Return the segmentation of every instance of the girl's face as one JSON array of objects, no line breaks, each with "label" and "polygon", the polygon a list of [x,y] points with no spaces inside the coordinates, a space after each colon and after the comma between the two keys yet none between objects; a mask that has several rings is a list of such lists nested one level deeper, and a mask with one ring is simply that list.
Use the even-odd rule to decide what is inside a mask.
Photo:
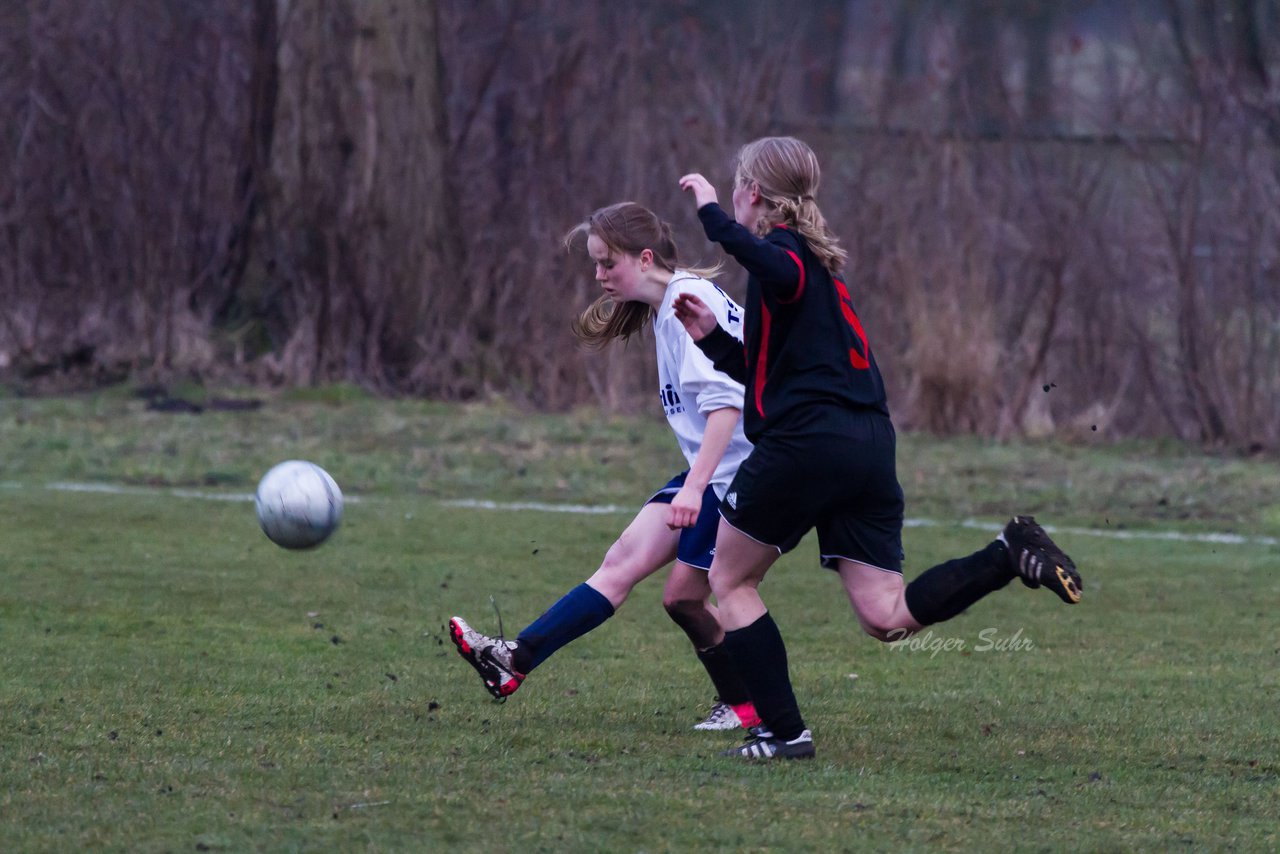
[{"label": "girl's face", "polygon": [[745,179],[743,175],[739,174],[735,177],[732,198],[735,220],[749,229],[753,228],[762,211],[760,206],[761,198],[756,184]]},{"label": "girl's face", "polygon": [[642,288],[645,283],[644,268],[653,262],[645,257],[652,254],[647,248],[638,255],[613,252],[604,241],[594,234],[589,234],[587,241],[587,250],[595,266],[595,277],[605,291],[615,302],[644,301]]}]

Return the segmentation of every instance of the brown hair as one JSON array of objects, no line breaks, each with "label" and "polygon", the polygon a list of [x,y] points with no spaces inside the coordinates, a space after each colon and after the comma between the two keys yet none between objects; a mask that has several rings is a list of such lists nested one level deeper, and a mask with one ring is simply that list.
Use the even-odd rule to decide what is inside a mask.
[{"label": "brown hair", "polygon": [[[566,234],[563,242],[570,250],[580,236],[597,236],[613,254],[639,255],[645,248],[652,252],[655,264],[672,274],[677,270],[678,253],[670,225],[646,208],[634,202],[620,202],[595,211]],[[645,303],[633,301],[617,303],[607,295],[602,295],[574,320],[571,329],[582,345],[591,350],[600,349],[616,338],[627,339],[653,321],[654,309]],[[707,269],[690,269],[694,275],[711,275],[718,267]]]},{"label": "brown hair", "polygon": [[755,224],[745,224],[761,237],[777,225],[785,225],[801,234],[821,263],[832,273],[838,273],[848,256],[838,245],[838,240],[830,230],[814,199],[820,183],[821,173],[816,156],[808,145],[793,137],[765,137],[746,144],[738,152],[735,173],[735,185],[742,186],[754,182],[771,210]]}]

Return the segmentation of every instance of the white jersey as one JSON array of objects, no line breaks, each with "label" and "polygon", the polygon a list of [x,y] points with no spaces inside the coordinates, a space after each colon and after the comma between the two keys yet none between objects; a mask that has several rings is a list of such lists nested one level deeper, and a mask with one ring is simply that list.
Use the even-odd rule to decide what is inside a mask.
[{"label": "white jersey", "polygon": [[[742,341],[743,310],[712,282],[684,271],[677,271],[670,280],[654,321],[660,399],[669,424],[688,463],[692,465],[701,447],[709,412],[728,407],[742,410],[744,403],[744,386],[714,368],[711,361],[695,344],[674,312],[673,302],[680,293],[694,294],[713,310],[720,326]],[[732,438],[711,480],[716,495],[722,499],[737,469],[750,453],[752,446],[743,433],[743,423],[739,418]]]}]

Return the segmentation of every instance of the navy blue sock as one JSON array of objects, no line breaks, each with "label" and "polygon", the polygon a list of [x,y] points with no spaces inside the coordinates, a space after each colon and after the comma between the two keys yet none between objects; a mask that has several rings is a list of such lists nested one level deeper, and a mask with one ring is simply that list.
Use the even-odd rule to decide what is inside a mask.
[{"label": "navy blue sock", "polygon": [[584,582],[569,591],[540,617],[522,631],[517,638],[519,645],[513,655],[513,664],[520,673],[526,674],[543,662],[561,647],[596,628],[614,614],[614,609],[608,599]]},{"label": "navy blue sock", "polygon": [[765,727],[782,740],[791,740],[798,736],[805,728],[793,691],[789,676],[786,649],[779,630],[768,612],[745,628],[725,632],[723,646],[729,654]]},{"label": "navy blue sock", "polygon": [[906,586],[905,598],[908,609],[917,622],[925,626],[944,621],[954,617],[985,596],[1007,585],[1015,575],[1005,545],[998,541],[994,541],[985,548],[968,556],[951,560],[927,570]]}]

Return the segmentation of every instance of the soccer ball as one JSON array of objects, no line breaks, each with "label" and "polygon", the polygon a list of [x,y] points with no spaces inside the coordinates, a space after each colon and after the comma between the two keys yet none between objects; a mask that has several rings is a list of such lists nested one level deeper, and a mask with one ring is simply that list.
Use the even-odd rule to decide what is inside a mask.
[{"label": "soccer ball", "polygon": [[271,541],[287,549],[304,549],[316,546],[326,540],[340,524],[344,504],[342,493],[333,478],[319,466],[307,461],[289,460],[276,465],[265,474],[258,485],[255,497],[256,514],[262,529]]}]

